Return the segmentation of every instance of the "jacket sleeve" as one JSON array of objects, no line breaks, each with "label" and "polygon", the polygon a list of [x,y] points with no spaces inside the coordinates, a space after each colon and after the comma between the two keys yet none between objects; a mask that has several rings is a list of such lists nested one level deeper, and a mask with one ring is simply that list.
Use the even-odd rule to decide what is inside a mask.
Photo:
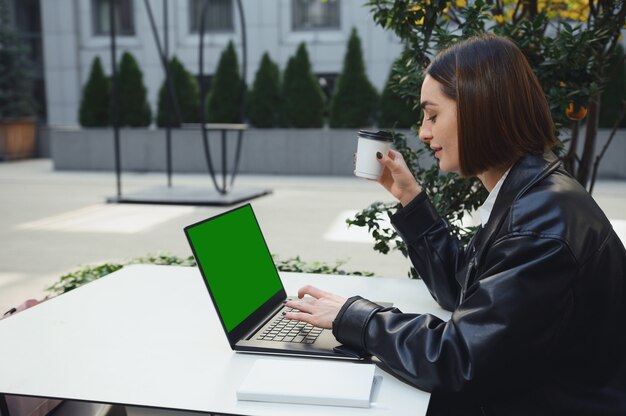
[{"label": "jacket sleeve", "polygon": [[391,218],[392,224],[407,246],[410,259],[434,298],[441,307],[451,311],[457,306],[461,290],[461,286],[456,279],[457,273],[464,263],[465,252],[459,245],[458,240],[451,236],[446,223],[438,214],[423,191],[406,206],[398,210]]},{"label": "jacket sleeve", "polygon": [[533,376],[533,369],[540,370],[549,358],[551,348],[561,332],[563,320],[573,309],[573,297],[571,285],[576,275],[577,266],[567,246],[557,239],[521,235],[508,237],[493,245],[487,254],[481,275],[469,289],[466,299],[457,307],[448,323],[432,315],[402,313],[397,309],[384,309],[364,299],[355,299],[337,318],[332,330],[338,340],[346,345],[366,351],[377,357],[391,370],[418,388],[428,391],[471,391],[476,388],[486,391],[509,388],[515,383]]}]

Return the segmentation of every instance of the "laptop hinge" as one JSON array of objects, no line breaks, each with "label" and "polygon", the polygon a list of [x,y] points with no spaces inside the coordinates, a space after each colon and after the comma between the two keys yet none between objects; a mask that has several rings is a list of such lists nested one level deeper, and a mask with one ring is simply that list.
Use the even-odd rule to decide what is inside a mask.
[{"label": "laptop hinge", "polygon": [[249,340],[250,339],[264,326],[271,320],[274,319],[275,316],[278,311],[283,308],[283,304],[281,300],[281,303],[274,308],[268,315],[268,318],[263,321],[259,324],[251,329],[249,332],[244,335],[241,339],[245,340]]}]

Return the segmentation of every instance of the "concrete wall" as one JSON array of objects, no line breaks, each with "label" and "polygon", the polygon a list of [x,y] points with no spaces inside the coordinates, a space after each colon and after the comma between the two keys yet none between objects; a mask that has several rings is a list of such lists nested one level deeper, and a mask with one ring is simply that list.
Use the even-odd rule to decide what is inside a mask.
[{"label": "concrete wall", "polygon": [[[242,0],[246,23],[248,59],[245,77],[249,86],[252,83],[263,53],[267,51],[282,71],[300,42],[306,42],[314,73],[340,73],[351,28],[356,27],[361,38],[365,65],[369,78],[378,89],[382,90],[393,61],[400,55],[402,48],[398,38],[391,32],[387,32],[375,24],[368,7],[364,7],[364,1],[340,1],[340,30],[293,30],[291,19],[292,0]],[[110,37],[94,35],[92,0],[55,0],[41,2],[42,29],[45,64],[46,92],[48,107],[48,125],[53,126],[76,126],[82,87],[87,81],[92,61],[96,56],[100,57],[106,74],[111,74]],[[118,36],[117,43],[118,56],[127,51],[134,55],[142,69],[151,107],[156,112],[157,94],[164,77],[144,1],[133,1],[135,36]],[[199,74],[198,54],[199,36],[189,32],[189,0],[169,1],[169,23],[168,28],[170,56],[176,55],[191,73]],[[205,34],[205,75],[214,73],[221,53],[231,39],[235,44],[241,64],[242,54],[242,31],[235,5],[234,32]],[[163,13],[162,2],[150,2],[161,40],[163,36]]]},{"label": "concrete wall", "polygon": [[[244,135],[240,166],[240,173],[274,174],[353,175],[353,155],[356,149],[356,130],[350,129],[249,129]],[[51,152],[55,170],[114,170],[113,133],[111,129],[50,128],[47,134],[51,142]],[[156,129],[121,129],[122,170],[140,172],[165,171],[165,131]],[[201,133],[199,130],[172,129],[172,160],[174,172],[208,172]],[[599,178],[626,179],[626,130],[619,130],[600,165]],[[221,136],[217,133],[211,133],[209,139],[214,168],[221,172]],[[236,136],[233,132],[227,136],[228,145],[227,166],[233,167]],[[598,140],[598,153],[607,140],[609,130],[600,130]],[[407,130],[410,144],[415,146],[418,140]]]}]

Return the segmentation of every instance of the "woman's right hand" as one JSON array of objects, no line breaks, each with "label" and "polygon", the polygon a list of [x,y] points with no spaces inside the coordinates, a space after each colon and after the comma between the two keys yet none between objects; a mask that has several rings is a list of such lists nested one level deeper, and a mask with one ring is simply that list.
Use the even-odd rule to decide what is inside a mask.
[{"label": "woman's right hand", "polygon": [[405,206],[419,194],[422,190],[409,169],[401,154],[394,150],[389,150],[387,155],[382,154],[382,158],[377,160],[383,165],[383,172],[378,182],[394,196],[400,202],[402,206]]}]

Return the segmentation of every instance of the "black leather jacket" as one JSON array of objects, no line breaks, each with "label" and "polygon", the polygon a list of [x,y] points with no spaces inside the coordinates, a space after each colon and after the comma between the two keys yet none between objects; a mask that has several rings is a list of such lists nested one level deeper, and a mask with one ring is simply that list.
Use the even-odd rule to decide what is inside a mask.
[{"label": "black leather jacket", "polygon": [[409,247],[411,259],[435,300],[454,314],[447,322],[429,314],[405,314],[394,308],[384,308],[359,297],[349,298],[333,325],[333,332],[340,342],[373,355],[401,378],[423,390],[432,392],[428,415],[626,415],[626,251],[604,214],[585,190],[563,170],[554,156],[525,156],[515,164],[502,185],[488,222],[465,250],[450,236],[446,224],[438,215],[424,193],[396,213],[391,222]]}]

